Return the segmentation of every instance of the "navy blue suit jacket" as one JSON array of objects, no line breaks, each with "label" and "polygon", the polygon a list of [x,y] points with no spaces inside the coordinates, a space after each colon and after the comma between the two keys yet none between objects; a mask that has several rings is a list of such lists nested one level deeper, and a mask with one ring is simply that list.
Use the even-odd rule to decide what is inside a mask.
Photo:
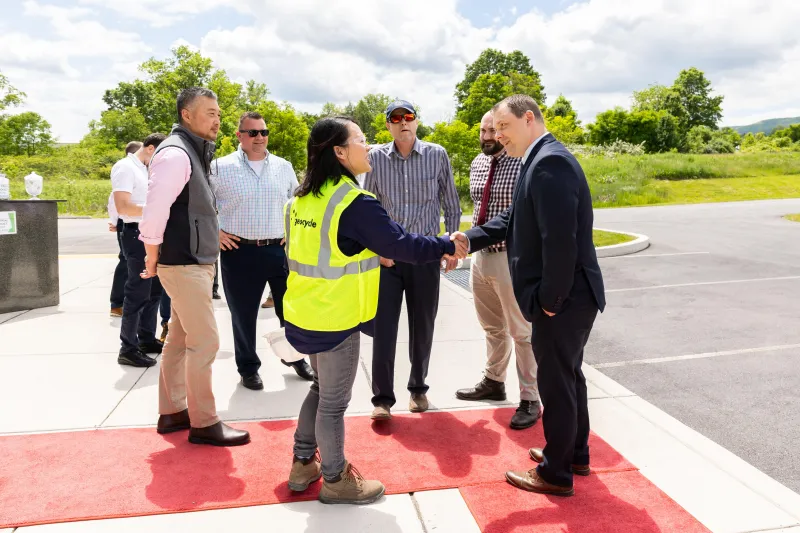
[{"label": "navy blue suit jacket", "polygon": [[585,175],[577,159],[550,134],[546,134],[533,149],[522,169],[516,185],[511,206],[503,213],[482,225],[466,231],[472,251],[477,251],[504,240],[507,241],[509,267],[515,296],[526,319],[532,322],[544,309],[557,314],[567,308],[571,300],[590,292],[601,313],[605,307],[604,284],[592,237],[593,215],[591,195]]}]

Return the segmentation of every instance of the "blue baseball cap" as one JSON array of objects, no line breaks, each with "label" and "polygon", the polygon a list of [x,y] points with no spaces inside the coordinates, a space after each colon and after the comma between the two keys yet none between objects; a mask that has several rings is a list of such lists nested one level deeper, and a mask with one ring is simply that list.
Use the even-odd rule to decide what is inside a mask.
[{"label": "blue baseball cap", "polygon": [[386,118],[388,120],[390,116],[395,110],[400,109],[405,109],[415,114],[418,114],[412,104],[407,101],[403,100],[396,100],[390,103],[385,112]]}]

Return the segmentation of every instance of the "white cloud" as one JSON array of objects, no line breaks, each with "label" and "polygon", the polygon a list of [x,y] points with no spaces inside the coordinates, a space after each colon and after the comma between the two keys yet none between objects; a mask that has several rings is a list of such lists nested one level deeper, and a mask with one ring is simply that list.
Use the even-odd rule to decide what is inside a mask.
[{"label": "white cloud", "polygon": [[[550,102],[561,92],[571,99],[584,123],[592,120],[595,114],[616,105],[629,106],[631,93],[653,83],[671,84],[681,69],[695,66],[705,71],[718,93],[725,95],[723,123],[736,124],[775,116],[800,115],[795,96],[800,79],[800,2],[777,0],[757,3],[747,0],[730,0],[724,3],[689,0],[590,0],[569,6],[551,15],[521,7],[490,28],[477,28],[459,13],[457,0],[406,0],[402,16],[391,3],[368,0],[175,0],[165,4],[160,0],[139,0],[134,4],[96,0],[74,0],[72,6],[52,6],[45,0],[25,0],[18,14],[43,26],[31,35],[12,27],[0,32],[0,68],[29,96],[28,107],[42,113],[65,140],[77,140],[85,133],[87,121],[100,115],[102,91],[137,75],[136,66],[152,54],[167,55],[168,49],[151,50],[147,43],[167,27],[221,8],[247,14],[251,19],[237,27],[221,26],[197,41],[200,50],[239,82],[252,78],[267,83],[274,98],[291,102],[300,110],[316,111],[325,100],[345,104],[373,91],[406,98],[420,105],[425,123],[449,118],[454,114],[453,87],[463,76],[465,66],[488,47],[523,51],[541,74]],[[112,12],[143,23],[138,33],[119,31],[101,17]],[[174,31],[173,44],[188,44],[179,31]]]}]

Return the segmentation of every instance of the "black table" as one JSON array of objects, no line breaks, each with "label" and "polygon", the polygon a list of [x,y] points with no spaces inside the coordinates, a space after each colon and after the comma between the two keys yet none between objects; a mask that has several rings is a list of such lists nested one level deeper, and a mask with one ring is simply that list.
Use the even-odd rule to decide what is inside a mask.
[{"label": "black table", "polygon": [[0,200],[0,212],[16,212],[16,234],[0,234],[0,313],[33,309],[58,305],[60,301],[59,294],[58,237],[58,216],[57,203],[65,200]]}]

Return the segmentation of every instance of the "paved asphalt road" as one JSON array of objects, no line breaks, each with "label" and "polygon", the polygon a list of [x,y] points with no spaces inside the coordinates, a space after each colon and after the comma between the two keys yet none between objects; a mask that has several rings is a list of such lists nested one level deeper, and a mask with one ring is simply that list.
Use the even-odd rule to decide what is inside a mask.
[{"label": "paved asphalt road", "polygon": [[[800,213],[800,199],[793,200],[595,210],[596,227],[646,233],[653,245],[639,254],[618,258],[601,259],[609,306],[597,320],[585,357],[588,362],[656,406],[736,454],[795,491],[800,493],[800,456],[794,448],[800,440],[800,225],[780,218],[786,213]],[[116,241],[103,220],[61,220],[59,224],[61,254],[117,253]]]}]

